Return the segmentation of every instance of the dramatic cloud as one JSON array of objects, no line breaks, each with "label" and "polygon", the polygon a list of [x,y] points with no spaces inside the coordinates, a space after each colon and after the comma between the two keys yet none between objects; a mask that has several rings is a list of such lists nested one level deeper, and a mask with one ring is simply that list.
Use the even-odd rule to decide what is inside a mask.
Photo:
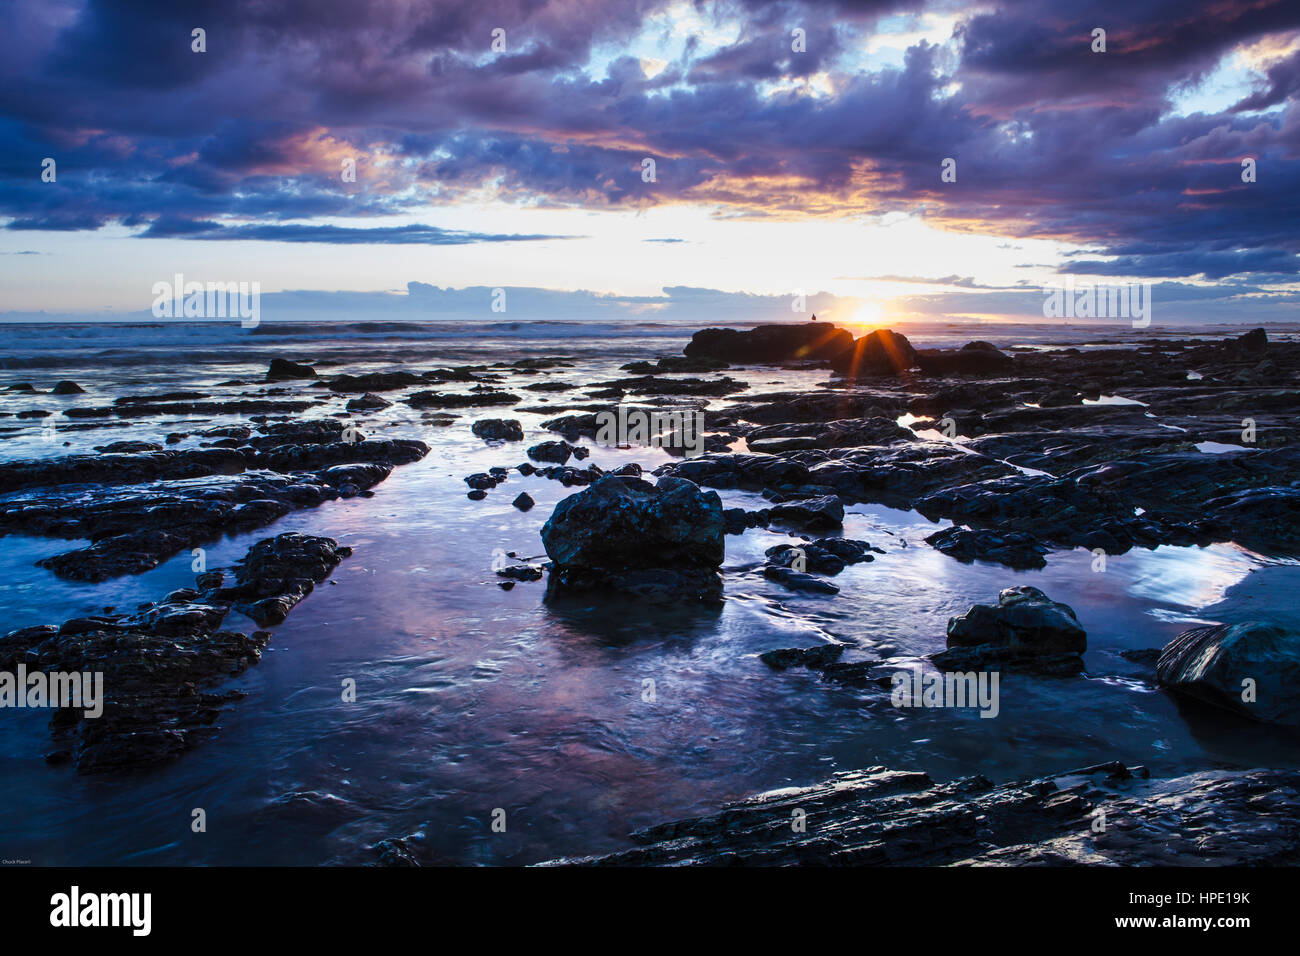
[{"label": "dramatic cloud", "polygon": [[[321,220],[436,217],[438,208],[479,197],[531,207],[635,208],[700,203],[722,215],[789,219],[911,212],[944,229],[1069,241],[1097,250],[1067,269],[1101,274],[1288,282],[1298,274],[1300,193],[1300,6],[1290,0],[1143,0],[1065,5],[1047,0],[998,0],[994,4],[625,0],[485,0],[472,4],[399,0],[215,0],[181,5],[143,0],[16,0],[0,9],[0,216],[11,230],[83,231],[121,225],[144,237],[441,245],[551,238],[453,231],[436,225],[360,228]],[[1197,94],[1225,65],[1255,79],[1254,91],[1224,103]],[[191,30],[206,30],[206,53],[191,52]],[[57,183],[40,179],[46,156],[57,161]],[[941,162],[956,160],[956,181],[941,180]],[[1096,27],[1106,29],[1106,52],[1092,51]],[[1255,162],[1256,182],[1243,182],[1242,159]],[[356,162],[355,183],[340,176],[346,161]]]}]

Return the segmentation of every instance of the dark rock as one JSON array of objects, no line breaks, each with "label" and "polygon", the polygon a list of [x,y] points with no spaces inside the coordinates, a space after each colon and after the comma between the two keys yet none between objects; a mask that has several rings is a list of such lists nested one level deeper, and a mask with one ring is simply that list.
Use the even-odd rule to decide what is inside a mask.
[{"label": "dark rock", "polygon": [[348,411],[363,411],[380,410],[391,407],[392,403],[378,395],[368,392],[359,397],[351,399],[347,402],[346,407]]},{"label": "dark rock", "polygon": [[522,492],[513,500],[512,505],[516,508],[522,511],[527,511],[534,507],[535,503],[534,499],[525,492]]},{"label": "dark rock", "polygon": [[852,347],[832,358],[832,367],[836,372],[849,378],[897,375],[916,366],[918,355],[905,336],[887,329],[880,329],[863,336],[854,341]]},{"label": "dark rock", "polygon": [[1045,567],[1046,562],[1043,556],[1050,550],[1031,535],[1023,532],[1002,532],[984,529],[974,530],[955,526],[927,536],[924,540],[936,549],[965,563],[971,563],[977,560],[990,561],[1017,569],[1028,569]]},{"label": "dark rock", "polygon": [[511,419],[481,419],[472,425],[473,434],[486,440],[495,440],[522,441],[524,436],[521,423],[517,420]]},{"label": "dark rock", "polygon": [[519,396],[495,389],[486,389],[465,394],[447,393],[439,393],[431,391],[420,391],[403,399],[414,408],[454,408],[479,407],[516,404],[521,400]]},{"label": "dark rock", "polygon": [[406,838],[390,839],[381,841],[372,848],[380,855],[374,865],[378,867],[390,867],[413,868],[422,866],[416,858],[410,842]]},{"label": "dark rock", "polygon": [[496,574],[501,577],[512,580],[525,582],[539,580],[543,577],[543,571],[541,567],[526,565],[510,565],[497,570]]},{"label": "dark rock", "polygon": [[838,497],[831,495],[818,497],[794,501],[784,501],[771,509],[770,520],[774,523],[779,523],[812,529],[825,529],[838,528],[843,524],[844,508]]},{"label": "dark rock", "polygon": [[797,666],[803,666],[813,669],[821,669],[837,661],[844,652],[844,645],[827,644],[809,648],[788,648],[769,651],[759,655],[762,662],[776,670],[784,670]]},{"label": "dark rock", "polygon": [[724,556],[724,523],[719,496],[682,479],[660,478],[656,486],[635,478],[604,476],[585,490],[562,500],[542,529],[542,541],[553,565],[547,587],[556,591],[607,588],[645,596],[716,599],[722,586],[718,571]]},{"label": "dark rock", "polygon": [[745,437],[749,448],[752,452],[775,453],[806,449],[824,449],[884,445],[913,438],[912,432],[898,425],[893,418],[875,417],[826,422],[797,423],[761,426],[750,431]]},{"label": "dark rock", "polygon": [[[20,660],[32,671],[103,673],[103,713],[89,718],[81,708],[61,708],[55,712],[50,727],[59,744],[75,738],[75,759],[79,773],[127,772],[172,758],[218,732],[216,722],[225,707],[242,696],[238,691],[218,692],[212,688],[258,662],[272,635],[264,630],[248,635],[218,629],[232,607],[255,618],[277,622],[351,551],[328,539],[290,533],[256,543],[235,570],[235,586],[210,588],[198,593],[188,588],[168,598],[196,597],[194,602],[148,604],[128,615],[106,615],[65,622],[61,627],[24,628],[0,638],[0,669],[9,670]],[[73,748],[62,748],[54,753],[72,755]]]},{"label": "dark rock", "polygon": [[419,376],[405,371],[393,371],[389,372],[375,372],[358,375],[340,375],[328,381],[327,385],[331,391],[349,393],[365,393],[391,391],[422,383],[426,381]]},{"label": "dark rock", "polygon": [[972,349],[968,346],[957,350],[920,350],[916,352],[915,362],[922,372],[932,375],[988,376],[1009,374],[1014,367],[1014,359],[995,349]]},{"label": "dark rock", "polygon": [[816,576],[778,565],[768,565],[763,568],[763,576],[793,590],[813,593],[832,594],[840,593],[838,587]]},{"label": "dark rock", "polygon": [[566,463],[573,454],[574,448],[563,441],[546,441],[528,448],[527,453],[530,458],[539,461],[552,462],[562,465]]},{"label": "dark rock", "polygon": [[235,585],[214,592],[220,599],[234,602],[235,608],[262,626],[274,625],[282,622],[293,607],[309,594],[317,583],[324,580],[341,561],[353,552],[350,547],[340,547],[334,539],[287,532],[256,543],[234,569]]},{"label": "dark rock", "polygon": [[1165,647],[1158,660],[1156,670],[1158,681],[1167,688],[1257,721],[1300,726],[1300,633],[1256,621],[1199,627],[1183,632]]},{"label": "dark rock", "polygon": [[711,328],[696,332],[684,350],[685,357],[693,359],[712,359],[726,362],[755,363],[773,363],[831,359],[849,349],[853,343],[852,335],[832,324],[776,324],[760,326],[747,331]]},{"label": "dark rock", "polygon": [[1266,330],[1262,328],[1257,328],[1236,339],[1232,344],[1238,349],[1248,352],[1262,352],[1266,350],[1269,343]]},{"label": "dark rock", "polygon": [[[717,813],[653,826],[630,835],[636,847],[606,856],[556,860],[551,865],[674,866],[692,865],[807,866],[1071,865],[1166,866],[1292,865],[1300,854],[1300,772],[1259,770],[1212,770],[1164,780],[1151,780],[1145,770],[1114,762],[1027,781],[995,784],[980,775],[935,784],[926,774],[875,767],[840,774],[808,787],[787,787],[730,804]],[[1096,833],[1092,824],[1100,807],[1110,820],[1125,822]],[[800,814],[807,822],[805,833],[791,826],[791,820]]]},{"label": "dark rock", "polygon": [[765,553],[770,564],[819,574],[838,575],[847,565],[874,561],[868,542],[851,539],[826,537],[797,545],[783,544],[768,548]]},{"label": "dark rock", "polygon": [[696,373],[723,370],[731,368],[728,362],[712,358],[696,357],[665,356],[657,359],[655,363],[640,361],[629,363],[621,366],[621,370],[628,371],[638,375],[665,373]]},{"label": "dark rock", "polygon": [[75,382],[70,380],[63,380],[56,383],[50,394],[57,395],[84,394],[84,389]]},{"label": "dark rock", "polygon": [[1072,609],[1066,605],[1052,601],[1038,588],[1021,585],[1000,591],[997,605],[975,605],[962,615],[950,619],[948,625],[947,648],[976,649],[999,662],[1017,658],[1050,657],[1060,655],[1081,655],[1086,649],[1086,634]]},{"label": "dark rock", "polygon": [[313,379],[317,377],[317,373],[315,369],[308,365],[296,363],[282,358],[273,358],[266,375],[266,381],[270,382],[286,380],[307,379]]}]

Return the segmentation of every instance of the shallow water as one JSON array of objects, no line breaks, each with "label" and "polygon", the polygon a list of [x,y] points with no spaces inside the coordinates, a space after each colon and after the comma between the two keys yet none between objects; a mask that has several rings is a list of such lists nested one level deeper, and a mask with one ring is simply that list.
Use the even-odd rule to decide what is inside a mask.
[{"label": "shallow water", "polygon": [[[1141,680],[1119,650],[1160,646],[1194,622],[1238,619],[1245,611],[1287,615],[1300,570],[1229,545],[1137,551],[1110,557],[1101,572],[1088,551],[1054,552],[1041,572],[961,564],[923,544],[938,526],[913,513],[866,505],[849,507],[844,532],[886,552],[833,578],[842,593],[831,597],[790,592],[756,574],[766,547],[793,538],[759,528],[727,539],[725,604],[715,611],[637,606],[621,599],[546,605],[541,581],[501,590],[490,567],[494,548],[540,557],[539,529],[557,501],[578,489],[515,473],[480,503],[466,500],[463,475],[525,460],[526,446],[552,436],[537,426],[546,415],[475,409],[445,428],[422,427],[409,407],[364,417],[368,435],[421,437],[435,449],[422,462],[397,468],[372,496],[330,503],[208,547],[208,567],[228,565],[263,537],[289,529],[333,536],[356,551],[278,627],[264,660],[232,684],[249,695],[223,713],[220,734],[174,762],[128,778],[86,777],[42,762],[50,743],[40,712],[0,711],[0,846],[4,856],[42,864],[369,863],[376,840],[420,832],[426,859],[463,864],[520,863],[621,848],[636,827],[709,810],[730,799],[870,765],[926,770],[937,780],[976,772],[1000,781],[1118,758],[1164,775],[1211,766],[1300,766],[1300,741],[1283,733],[1181,705]],[[1067,680],[1003,674],[998,718],[981,720],[976,710],[892,708],[884,691],[838,688],[805,669],[772,672],[756,656],[769,649],[839,641],[850,645],[844,660],[914,655],[942,649],[947,618],[1022,582],[1074,607],[1088,632],[1087,676]],[[32,563],[76,543],[10,536],[0,550],[0,605],[4,630],[152,600],[194,581],[188,553],[142,575],[91,586],[60,581]],[[689,332],[569,341],[513,341],[507,350],[462,338],[406,354],[416,368],[574,353],[580,364],[550,377],[582,383],[617,377],[625,360],[678,352]],[[107,403],[120,394],[204,386],[232,376],[259,377],[267,357],[141,366],[124,387],[121,369],[76,364],[7,375],[6,380],[74,378],[94,395],[5,398],[6,409]],[[60,454],[123,438],[159,438],[184,420],[62,433],[55,448],[27,421],[4,445],[7,457]],[[506,414],[524,421],[526,441],[491,446],[469,434],[470,421]],[[815,385],[827,372],[738,371],[758,392]],[[605,468],[635,459],[648,468],[668,459],[660,451],[593,448],[591,459]],[[320,340],[286,356],[344,360],[354,344]],[[759,496],[727,490],[723,503],[760,507]],[[524,489],[538,502],[527,514],[509,504]],[[559,405],[562,397],[524,393],[526,404]],[[207,813],[207,833],[191,833],[191,811]],[[496,807],[508,814],[505,834],[490,830]],[[356,680],[358,701],[342,703],[341,684]],[[149,347],[161,354],[180,343],[166,337]],[[253,626],[233,614],[226,627]]]}]

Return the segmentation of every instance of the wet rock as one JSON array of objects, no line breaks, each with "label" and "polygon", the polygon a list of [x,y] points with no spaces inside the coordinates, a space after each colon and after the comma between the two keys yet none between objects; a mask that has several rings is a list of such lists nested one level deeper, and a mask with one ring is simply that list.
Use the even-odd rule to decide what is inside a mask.
[{"label": "wet rock", "polygon": [[341,375],[329,380],[327,384],[330,391],[350,393],[366,393],[392,391],[425,382],[421,376],[405,371],[391,371],[389,372],[374,372],[358,375]]},{"label": "wet rock", "polygon": [[550,592],[610,589],[648,597],[715,599],[720,596],[721,580],[718,571],[724,556],[724,524],[720,499],[715,492],[703,492],[695,484],[678,478],[661,478],[655,486],[636,478],[604,476],[585,490],[562,500],[542,529],[542,541],[553,565],[548,583]]},{"label": "wet rock", "polygon": [[528,448],[527,453],[529,457],[537,461],[551,462],[562,465],[567,463],[574,451],[573,447],[562,441],[546,441]]},{"label": "wet rock", "polygon": [[799,665],[813,669],[821,669],[837,661],[844,652],[844,645],[827,644],[809,648],[787,648],[768,651],[759,655],[763,663],[776,670],[785,670]]},{"label": "wet rock", "polygon": [[770,510],[762,509],[751,511],[741,508],[729,508],[724,510],[724,519],[726,534],[739,535],[749,528],[766,526],[770,519]]},{"label": "wet rock", "polygon": [[309,365],[297,363],[283,358],[273,358],[270,363],[266,376],[266,381],[271,382],[288,380],[313,379],[317,377],[317,371]]},{"label": "wet rock", "polygon": [[[926,774],[875,767],[837,774],[819,783],[758,794],[707,815],[653,826],[633,833],[634,848],[605,856],[558,860],[548,865],[950,866],[991,865],[1107,865],[1132,866],[1289,865],[1300,852],[1300,772],[1264,770],[1214,770],[1163,780],[1150,780],[1147,771],[1114,762],[1025,781],[996,784],[979,775],[935,784]],[[1096,809],[1104,808],[1108,819],[1125,822],[1097,833],[1092,825]],[[806,833],[790,826],[797,810],[807,819]]]},{"label": "wet rock", "polygon": [[775,453],[807,449],[824,449],[883,445],[914,438],[910,431],[898,425],[894,419],[882,417],[823,422],[797,423],[761,426],[750,431],[746,436],[748,447],[752,452]]},{"label": "wet rock", "polygon": [[829,582],[808,573],[797,571],[790,567],[775,565],[767,565],[762,569],[763,576],[778,583],[791,590],[813,593],[830,594],[839,594],[839,588]]},{"label": "wet rock", "polygon": [[141,452],[161,451],[163,447],[151,442],[124,440],[101,446],[95,446],[95,450],[105,454],[131,454]]},{"label": "wet rock", "polygon": [[229,401],[188,401],[128,402],[118,398],[112,407],[76,407],[65,409],[62,414],[71,419],[104,418],[112,417],[123,418],[171,417],[230,415],[250,416],[276,414],[294,414],[306,411],[320,402],[305,400],[284,401],[260,399],[240,399]]},{"label": "wet rock", "polygon": [[1260,722],[1300,726],[1300,633],[1266,623],[1248,622],[1192,628],[1182,633],[1165,647],[1156,664],[1157,679],[1166,688]]},{"label": "wet rock", "polygon": [[717,379],[674,379],[651,376],[644,376],[597,383],[599,390],[588,392],[594,397],[621,397],[624,393],[662,395],[691,395],[721,397],[748,389],[748,384],[727,376]]},{"label": "wet rock", "polygon": [[711,328],[697,331],[684,349],[684,355],[691,359],[711,359],[734,363],[774,363],[830,359],[852,347],[853,339],[849,333],[830,324],[776,324],[760,326],[747,331]]},{"label": "wet rock", "polygon": [[640,375],[652,375],[660,373],[696,373],[723,370],[730,368],[729,363],[715,358],[699,357],[664,356],[658,358],[655,362],[637,361],[620,366],[621,370],[627,371]]},{"label": "wet rock", "polygon": [[972,349],[968,346],[957,350],[917,350],[915,360],[916,364],[924,374],[945,376],[954,375],[983,377],[1005,375],[1014,369],[1014,359],[995,349]]},{"label": "wet rock", "polygon": [[[65,579],[96,582],[116,576],[148,570],[180,551],[206,544],[224,534],[260,528],[300,508],[313,507],[349,494],[362,493],[388,476],[393,466],[383,463],[361,462],[287,475],[274,475],[258,472],[211,480],[202,484],[166,481],[118,488],[96,488],[35,494],[0,502],[0,534],[16,532],[67,539],[90,538],[92,545],[41,560],[39,564]],[[354,449],[349,443],[338,443],[345,448]]]},{"label": "wet rock", "polygon": [[339,546],[335,539],[287,532],[256,543],[233,570],[235,585],[221,588],[214,596],[234,603],[235,608],[262,626],[274,625],[282,622],[292,608],[310,593],[316,584],[324,580],[341,561],[352,554],[352,548]]},{"label": "wet rock", "polygon": [[834,356],[831,361],[832,367],[836,372],[849,378],[898,375],[917,365],[918,355],[905,336],[887,329],[880,329],[863,336],[853,342],[852,347]]},{"label": "wet rock", "polygon": [[69,380],[63,380],[56,383],[50,394],[57,395],[84,394],[85,390],[76,382]]},{"label": "wet rock", "polygon": [[496,571],[497,576],[510,580],[526,582],[540,580],[543,576],[543,569],[537,566],[526,564],[522,565],[509,565]]},{"label": "wet rock", "polygon": [[392,403],[378,395],[368,392],[357,398],[351,399],[346,403],[346,409],[350,411],[365,411],[380,410],[391,407]]},{"label": "wet rock", "polygon": [[591,484],[603,476],[604,472],[597,466],[593,464],[584,469],[557,465],[539,469],[536,469],[534,473],[541,477],[558,481],[563,485],[567,487]]},{"label": "wet rock", "polygon": [[466,497],[470,500],[475,501],[480,501],[485,499],[487,495],[486,491],[482,489],[474,489],[466,493]]},{"label": "wet rock", "polygon": [[527,511],[534,507],[535,503],[534,499],[525,492],[521,492],[512,502],[513,506],[521,511]]},{"label": "wet rock", "polygon": [[838,528],[843,524],[844,508],[838,497],[831,495],[818,496],[820,497],[791,501],[783,501],[772,508],[770,514],[771,522],[812,529],[825,529]]},{"label": "wet rock", "polygon": [[489,473],[477,473],[467,476],[463,479],[470,488],[476,490],[485,490],[493,488],[498,484],[505,480],[505,476]]},{"label": "wet rock", "polygon": [[499,390],[486,389],[467,394],[441,393],[426,390],[412,394],[404,400],[413,407],[420,409],[425,408],[454,408],[477,407],[516,404],[521,400],[519,396]]},{"label": "wet rock", "polygon": [[102,673],[103,714],[86,718],[85,708],[59,708],[50,722],[54,738],[82,774],[131,771],[175,757],[216,733],[222,710],[243,695],[217,686],[258,662],[272,635],[265,630],[246,635],[219,629],[232,607],[261,621],[277,622],[351,551],[326,538],[288,533],[256,543],[234,571],[235,585],[210,587],[213,571],[199,577],[200,588],[176,591],[161,603],[145,605],[131,613],[70,620],[59,626],[25,628],[0,638],[0,670],[10,670],[21,661],[30,671]]},{"label": "wet rock", "polygon": [[947,647],[951,651],[960,649],[963,653],[951,655],[950,663],[960,658],[963,662],[981,656],[992,664],[1023,659],[1065,657],[1076,657],[1086,650],[1086,633],[1079,623],[1073,610],[1068,606],[1051,600],[1038,588],[1023,585],[1001,590],[997,605],[974,605],[965,613],[948,620]]},{"label": "wet rock", "polygon": [[768,548],[765,553],[769,564],[833,576],[840,573],[847,565],[873,561],[872,551],[883,553],[878,549],[872,549],[868,542],[851,539],[826,537],[796,545],[782,544]]},{"label": "wet rock", "polygon": [[1002,532],[985,529],[969,529],[956,526],[927,536],[924,540],[936,549],[965,563],[971,563],[977,560],[994,562],[1016,569],[1029,569],[1045,567],[1046,562],[1043,556],[1050,550],[1031,535],[1023,532]]},{"label": "wet rock", "polygon": [[391,867],[412,868],[421,866],[416,857],[411,843],[405,838],[382,840],[372,848],[378,853],[378,858],[374,865],[378,867]]},{"label": "wet rock", "polygon": [[473,434],[486,440],[495,440],[522,441],[524,436],[521,423],[514,419],[481,419],[472,425]]}]

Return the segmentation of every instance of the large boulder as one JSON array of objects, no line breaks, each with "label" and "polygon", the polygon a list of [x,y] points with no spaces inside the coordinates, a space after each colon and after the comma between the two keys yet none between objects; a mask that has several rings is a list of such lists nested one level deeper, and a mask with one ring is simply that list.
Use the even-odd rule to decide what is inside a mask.
[{"label": "large boulder", "polygon": [[1280,627],[1257,622],[1197,627],[1182,633],[1165,647],[1157,663],[1157,677],[1162,685],[1172,690],[1259,721],[1300,726],[1300,634]]},{"label": "large boulder", "polygon": [[542,543],[553,564],[548,585],[549,593],[609,589],[649,597],[715,599],[721,595],[721,580],[718,570],[724,558],[724,521],[720,497],[682,478],[662,477],[655,486],[638,478],[606,475],[584,490],[561,501],[541,531]]},{"label": "large boulder", "polygon": [[270,363],[266,377],[267,382],[288,380],[316,378],[318,373],[311,366],[294,362],[281,358],[273,358]]},{"label": "large boulder", "polygon": [[916,366],[918,357],[917,353],[905,336],[887,329],[880,329],[858,338],[851,347],[832,358],[832,369],[848,377],[896,375]]},{"label": "large boulder", "polygon": [[997,605],[974,605],[966,613],[948,620],[947,651],[934,656],[935,663],[943,669],[964,670],[976,667],[1024,664],[1054,673],[1075,673],[1083,666],[1080,656],[1086,649],[1086,634],[1070,606],[1050,600],[1039,588],[1023,585],[1001,590]]},{"label": "large boulder", "polygon": [[712,328],[696,332],[683,351],[688,358],[721,360],[727,362],[776,363],[793,361],[833,359],[850,348],[854,342],[851,334],[831,324],[817,323],[764,325],[747,331]]}]

